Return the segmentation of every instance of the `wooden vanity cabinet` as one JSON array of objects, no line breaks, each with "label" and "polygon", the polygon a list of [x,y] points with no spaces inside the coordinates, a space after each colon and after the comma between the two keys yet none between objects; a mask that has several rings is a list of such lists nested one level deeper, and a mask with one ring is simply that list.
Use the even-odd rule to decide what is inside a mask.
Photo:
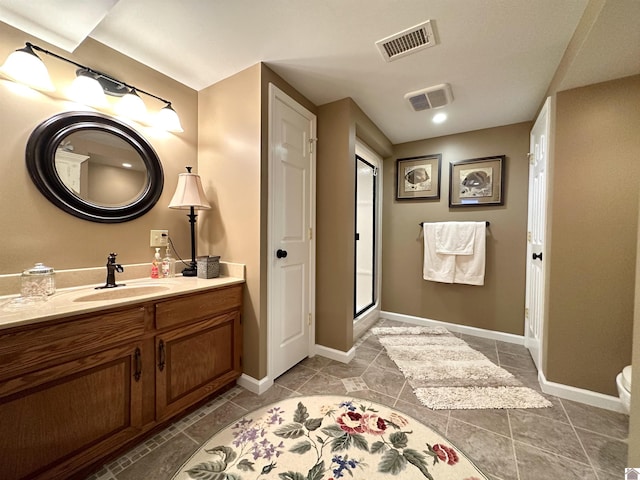
[{"label": "wooden vanity cabinet", "polygon": [[224,386],[234,381],[241,375],[240,354],[242,337],[240,319],[240,308],[242,301],[242,289],[238,286],[217,290],[214,297],[195,295],[156,304],[156,324],[157,334],[155,339],[157,364],[156,373],[156,419],[161,420],[169,418]]},{"label": "wooden vanity cabinet", "polygon": [[140,307],[91,317],[77,317],[65,322],[25,328],[0,331],[0,478],[5,480],[28,478],[70,478],[73,472],[93,459],[104,455],[139,435],[142,427],[143,384],[141,380],[141,365],[142,355],[154,352],[143,352],[138,339],[144,333],[145,309]]},{"label": "wooden vanity cabinet", "polygon": [[25,479],[61,479],[82,478],[105,459],[124,447],[137,442],[154,429],[237,379],[240,374],[240,316],[242,284],[197,293],[182,295],[159,302],[146,302],[136,306],[71,317],[63,320],[0,330],[0,476],[2,480]]}]

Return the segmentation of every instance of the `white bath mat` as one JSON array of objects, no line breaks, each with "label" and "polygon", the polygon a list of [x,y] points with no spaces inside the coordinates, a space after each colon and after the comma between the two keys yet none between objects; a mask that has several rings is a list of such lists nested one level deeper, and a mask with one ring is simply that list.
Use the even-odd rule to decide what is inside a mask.
[{"label": "white bath mat", "polygon": [[402,372],[413,389],[418,399],[426,406],[433,409],[472,409],[543,408],[553,406],[543,396],[531,389],[522,385],[511,373],[496,365],[481,353],[473,349],[465,342],[442,327],[376,327],[371,330],[377,336],[391,358]]}]

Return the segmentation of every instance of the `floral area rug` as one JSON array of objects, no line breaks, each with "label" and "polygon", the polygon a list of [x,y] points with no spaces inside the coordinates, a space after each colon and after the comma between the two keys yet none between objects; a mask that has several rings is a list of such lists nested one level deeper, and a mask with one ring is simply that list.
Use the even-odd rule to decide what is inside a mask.
[{"label": "floral area rug", "polygon": [[518,408],[541,408],[553,406],[550,402],[533,390],[525,386],[509,372],[491,362],[488,358],[442,327],[417,327],[377,327],[370,330],[378,337],[388,354],[405,376],[419,400],[426,406],[433,409],[495,409]]},{"label": "floral area rug", "polygon": [[389,407],[368,401],[338,396],[306,396],[289,398],[278,403],[254,411],[223,429],[207,441],[176,473],[173,480],[257,480],[270,479],[293,480],[331,480],[346,478],[373,480],[395,478],[441,480],[487,480],[486,476],[454,446],[445,438],[414,419]]}]

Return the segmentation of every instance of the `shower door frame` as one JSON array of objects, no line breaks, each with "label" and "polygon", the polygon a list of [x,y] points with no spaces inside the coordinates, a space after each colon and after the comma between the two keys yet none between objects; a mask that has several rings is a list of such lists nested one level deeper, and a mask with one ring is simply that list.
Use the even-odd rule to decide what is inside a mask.
[{"label": "shower door frame", "polygon": [[[377,292],[377,271],[378,267],[377,256],[377,236],[379,225],[377,212],[378,198],[377,173],[378,167],[368,161],[360,155],[356,154],[356,164],[355,211],[355,228],[354,236],[355,240],[354,271],[354,319],[358,317],[376,305],[378,297]],[[358,184],[358,169],[360,162],[371,168],[373,179],[373,195],[372,208],[373,212],[372,239],[371,265],[372,269],[371,288],[371,302],[362,307],[358,307],[358,243],[360,241],[358,229]]]},{"label": "shower door frame", "polygon": [[[356,146],[354,158],[354,168],[357,181],[357,169],[358,161],[356,157],[360,157],[369,164],[376,168],[376,175],[374,178],[376,194],[374,213],[374,230],[373,261],[374,265],[373,284],[373,303],[362,309],[357,310],[356,299],[356,288],[357,262],[356,253],[357,255],[356,235],[358,227],[354,217],[354,299],[353,310],[354,320],[360,327],[378,318],[380,309],[382,258],[381,254],[382,242],[382,235],[381,231],[382,219],[382,202],[383,192],[382,169],[383,159],[377,152],[367,145],[360,139],[356,137]],[[354,196],[354,202],[357,202],[357,190]],[[355,210],[358,204],[354,204]],[[366,323],[360,323],[361,320]]]}]

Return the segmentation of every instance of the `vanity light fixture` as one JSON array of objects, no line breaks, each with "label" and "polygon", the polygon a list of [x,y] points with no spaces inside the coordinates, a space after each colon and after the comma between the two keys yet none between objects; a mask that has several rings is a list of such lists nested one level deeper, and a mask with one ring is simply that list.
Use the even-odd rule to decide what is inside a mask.
[{"label": "vanity light fixture", "polygon": [[33,50],[33,44],[27,43],[25,47],[12,52],[7,58],[4,64],[0,67],[0,71],[13,80],[28,86],[37,90],[48,91],[54,91],[55,89],[45,65]]},{"label": "vanity light fixture", "polygon": [[129,92],[125,93],[115,106],[115,110],[118,114],[132,119],[137,121],[146,122],[147,112],[146,106],[134,87]]},{"label": "vanity light fixture", "polygon": [[183,132],[178,115],[172,107],[170,102],[156,114],[154,123],[157,127],[168,131],[175,132]]},{"label": "vanity light fixture", "polygon": [[182,272],[182,276],[197,276],[197,265],[195,257],[195,229],[196,217],[195,210],[210,209],[211,207],[205,195],[201,182],[200,176],[191,172],[192,167],[186,166],[187,173],[180,173],[175,193],[169,205],[169,208],[176,209],[189,209],[189,218],[191,233],[191,262]]},{"label": "vanity light fixture", "polygon": [[76,72],[76,77],[72,83],[67,93],[72,100],[87,105],[98,108],[108,108],[108,103],[103,89],[99,82],[85,69],[81,69]]},{"label": "vanity light fixture", "polygon": [[[137,95],[141,93],[159,100],[165,105],[148,123],[158,128],[173,132],[183,132],[178,115],[172,107],[170,101],[102,73],[26,41],[26,46],[11,53],[0,69],[2,73],[10,79],[40,91],[51,91],[55,90],[44,62],[36,55],[35,51],[41,52],[78,67],[77,76],[70,88],[69,95],[73,100],[99,108],[106,108],[107,104],[105,94],[122,97],[115,107],[116,113],[126,116],[135,120],[147,123],[147,110],[143,100]],[[98,92],[98,85],[102,91],[102,96]]]}]

